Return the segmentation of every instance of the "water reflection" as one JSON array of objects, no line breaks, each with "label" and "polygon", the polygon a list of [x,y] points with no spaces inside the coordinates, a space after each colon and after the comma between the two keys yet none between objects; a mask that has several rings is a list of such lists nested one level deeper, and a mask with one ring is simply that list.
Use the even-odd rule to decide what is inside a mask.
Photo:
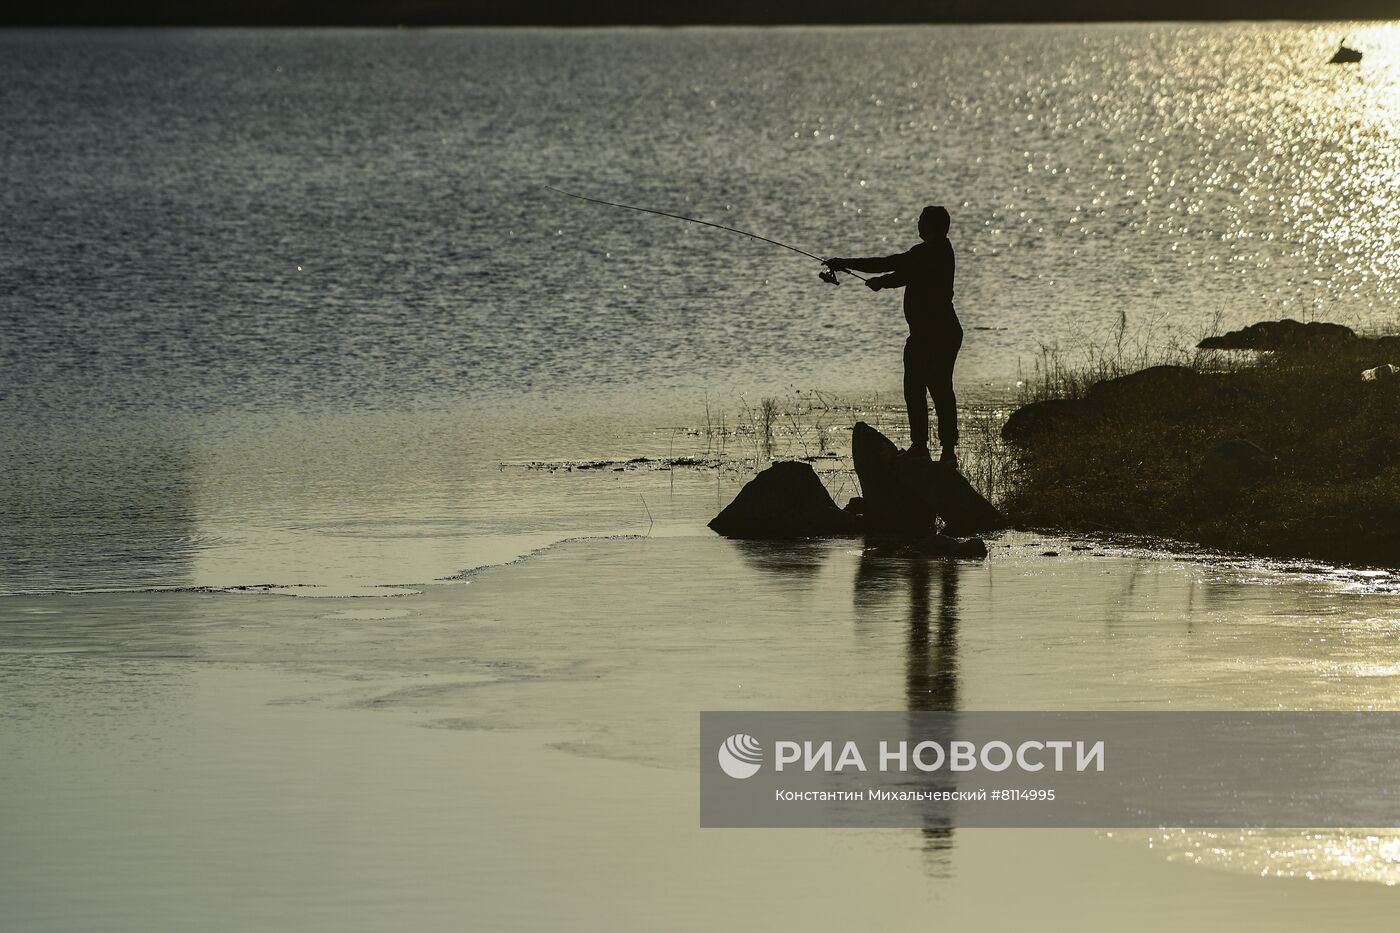
[{"label": "water reflection", "polygon": [[[907,627],[905,661],[905,705],[909,711],[955,711],[959,709],[958,600],[960,565],[953,560],[901,555],[879,545],[862,551],[854,583],[854,604],[857,624],[887,622],[887,609],[902,588],[907,594]],[[950,873],[955,842],[952,805],[927,804],[920,808],[922,849],[929,860],[929,870],[936,874]],[[912,789],[940,791],[955,790],[955,783],[945,777],[921,775],[910,782]],[[932,740],[947,745],[954,727],[951,722],[945,735],[930,734],[926,728],[916,729],[910,723],[908,744],[911,748],[919,741]]]},{"label": "water reflection", "polygon": [[[955,710],[959,709],[958,630],[958,600],[959,566],[952,560],[914,559],[908,567],[910,608],[906,681],[906,698],[909,710]],[[932,587],[935,580],[938,588],[936,625],[932,617],[933,601]]]},{"label": "water reflection", "polygon": [[732,542],[740,555],[751,568],[773,575],[779,580],[803,586],[816,577],[831,556],[831,550],[828,543],[819,539],[790,541],[751,540],[736,539]]},{"label": "water reflection", "polygon": [[854,583],[853,603],[857,625],[881,625],[893,621],[899,595],[906,596],[907,609],[902,615],[907,622],[905,700],[909,711],[959,709],[958,618],[959,576],[963,568],[957,561],[917,556],[904,556],[883,544],[866,548],[861,554]]}]

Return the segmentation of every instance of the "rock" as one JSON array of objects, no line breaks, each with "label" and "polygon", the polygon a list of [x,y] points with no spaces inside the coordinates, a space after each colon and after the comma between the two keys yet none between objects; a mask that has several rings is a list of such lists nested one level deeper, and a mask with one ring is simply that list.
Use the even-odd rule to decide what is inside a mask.
[{"label": "rock", "polygon": [[881,433],[863,422],[858,422],[853,426],[852,449],[855,467],[861,486],[869,529],[874,531],[917,533],[932,530],[936,516],[943,519],[950,534],[964,535],[1003,528],[1008,524],[1004,516],[982,496],[949,464],[923,459],[896,460],[898,448]]},{"label": "rock", "polygon": [[1198,370],[1178,365],[1157,365],[1118,377],[1097,382],[1088,389],[1087,398],[1090,402],[1102,404],[1139,403],[1145,400],[1153,403],[1168,402],[1185,390],[1193,387],[1202,380],[1203,376]]},{"label": "rock", "polygon": [[984,540],[977,537],[970,537],[959,542],[953,556],[965,559],[985,559],[988,555],[988,550]]},{"label": "rock", "polygon": [[960,539],[936,533],[905,549],[904,553],[931,556],[951,557],[976,560],[985,559],[988,555],[986,544],[982,539],[975,537]]},{"label": "rock", "polygon": [[1003,440],[1011,443],[1024,444],[1039,435],[1060,430],[1072,420],[1083,415],[1089,406],[1081,399],[1051,399],[1030,403],[1012,412],[1003,426],[1001,433]]},{"label": "rock", "polygon": [[1249,350],[1269,351],[1318,349],[1356,340],[1358,336],[1352,329],[1339,324],[1324,322],[1311,322],[1305,323],[1290,319],[1259,322],[1242,329],[1203,339],[1197,346],[1201,349]]},{"label": "rock", "polygon": [[1329,64],[1353,64],[1361,62],[1363,57],[1363,53],[1357,50],[1341,45],[1329,61]]},{"label": "rock", "polygon": [[926,533],[935,527],[936,514],[919,498],[911,494],[895,474],[894,465],[898,448],[882,433],[863,422],[856,422],[852,432],[852,457],[861,488],[864,512],[869,530],[899,533]]},{"label": "rock", "polygon": [[961,536],[1005,528],[1009,523],[1001,512],[972,487],[970,483],[950,464],[923,459],[897,461],[894,465],[896,475],[904,487],[912,493],[945,522],[944,533]]},{"label": "rock", "polygon": [[1219,407],[1223,398],[1246,400],[1253,392],[1248,383],[1217,372],[1208,372],[1185,366],[1164,364],[1093,383],[1082,399],[1049,399],[1030,403],[1012,412],[1002,428],[1002,439],[1027,449],[1049,435],[1081,429],[1099,419],[1158,417],[1177,422],[1191,420],[1202,411]]},{"label": "rock", "polygon": [[958,539],[939,533],[935,533],[905,547],[902,552],[907,555],[914,554],[928,556],[954,556],[959,545]]},{"label": "rock", "polygon": [[1238,489],[1254,483],[1273,472],[1278,459],[1257,445],[1245,439],[1232,439],[1216,445],[1206,452],[1195,478],[1197,484],[1207,489],[1221,491]]},{"label": "rock", "polygon": [[1361,374],[1363,381],[1382,381],[1390,379],[1400,374],[1400,368],[1392,364],[1381,364],[1380,366],[1365,370]]},{"label": "rock", "polygon": [[783,538],[844,535],[860,533],[862,523],[859,517],[838,508],[809,464],[788,461],[775,463],[757,475],[743,487],[733,501],[708,524],[711,529],[722,535],[738,538]]},{"label": "rock", "polygon": [[[897,448],[886,436],[860,421],[853,427],[853,459],[863,495],[853,498],[844,510],[836,507],[810,465],[799,461],[777,462],[756,476],[708,526],[716,532],[735,538],[784,538],[855,534],[863,531],[926,539],[937,530],[938,517],[959,536],[1007,526],[1005,518],[950,465],[926,460],[896,460]],[[947,553],[962,556],[985,556],[985,545],[946,538]]]}]

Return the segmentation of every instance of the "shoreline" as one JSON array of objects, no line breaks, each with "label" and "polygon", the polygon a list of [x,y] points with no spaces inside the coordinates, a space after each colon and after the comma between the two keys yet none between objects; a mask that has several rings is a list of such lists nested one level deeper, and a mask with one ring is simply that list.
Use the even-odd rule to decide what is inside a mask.
[{"label": "shoreline", "polygon": [[[1400,352],[1400,340],[1388,336],[1366,337],[1338,325],[1267,322],[1201,341],[1193,358],[1124,371],[1113,363],[1097,374],[1066,370],[1047,378],[1034,399],[1013,411],[1001,430],[1014,470],[1005,508],[1018,527],[1056,529],[1062,533],[1139,535],[1258,557],[1315,560],[1344,565],[1393,568],[1400,565],[1400,497],[1393,479],[1400,466],[1400,409],[1389,371],[1374,374]],[[1257,352],[1254,360],[1221,367],[1219,352]]]}]

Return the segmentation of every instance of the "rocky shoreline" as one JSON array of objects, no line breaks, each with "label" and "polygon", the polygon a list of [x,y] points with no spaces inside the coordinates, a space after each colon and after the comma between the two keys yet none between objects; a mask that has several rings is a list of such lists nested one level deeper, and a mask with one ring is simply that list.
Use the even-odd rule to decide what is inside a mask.
[{"label": "rocky shoreline", "polygon": [[784,460],[761,472],[709,525],[721,535],[743,538],[861,535],[904,552],[966,557],[986,556],[980,534],[1012,526],[1071,535],[1117,534],[1158,538],[1257,556],[1316,559],[1365,566],[1400,567],[1400,336],[1366,337],[1336,323],[1264,322],[1201,341],[1193,365],[1158,365],[1095,382],[1076,394],[1038,399],[1013,410],[1001,431],[1011,479],[1008,495],[997,509],[955,470],[937,462],[897,460],[895,443],[861,421],[853,427],[851,452],[862,493],[840,508],[807,462]]},{"label": "rocky shoreline", "polygon": [[1400,361],[1400,337],[1362,337],[1339,324],[1269,321],[1200,342],[1200,350],[1245,352],[1256,357],[1226,365],[1156,366],[1093,384],[1081,397],[1047,398],[1023,406],[1011,414],[1001,433],[1014,459],[1014,483],[1004,507],[1018,526],[1074,532],[1110,532],[1149,535],[1264,556],[1309,558],[1370,565],[1400,566],[1400,385],[1392,361]]},{"label": "rocky shoreline", "polygon": [[862,494],[841,507],[833,501],[809,463],[784,460],[761,472],[709,525],[721,535],[744,538],[862,535],[905,552],[981,558],[987,552],[979,535],[1011,526],[1070,535],[1117,534],[1157,538],[1258,556],[1316,559],[1363,566],[1400,567],[1400,336],[1367,337],[1335,323],[1264,322],[1201,341],[1192,365],[1158,365],[1094,382],[1076,393],[1033,400],[1013,411],[1000,430],[1010,473],[1009,493],[997,509],[955,470],[937,462],[897,460],[895,443],[861,421],[853,427],[851,451]]}]

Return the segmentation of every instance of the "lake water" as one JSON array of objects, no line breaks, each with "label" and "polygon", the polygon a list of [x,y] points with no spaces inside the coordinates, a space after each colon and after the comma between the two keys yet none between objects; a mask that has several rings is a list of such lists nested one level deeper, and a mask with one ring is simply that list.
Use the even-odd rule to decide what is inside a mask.
[{"label": "lake water", "polygon": [[[959,258],[958,308],[969,331],[957,378],[962,401],[988,410],[1007,405],[1044,348],[1187,343],[1212,328],[1286,316],[1392,327],[1400,144],[1400,28],[1387,23],[743,30],[0,31],[0,555],[0,905],[18,930],[221,928],[714,928],[717,904],[775,927],[901,927],[931,915],[1008,927],[1266,929],[1373,924],[1394,913],[1400,854],[1394,834],[983,832],[701,833],[695,825],[695,711],[702,708],[1394,708],[1400,661],[1394,579],[1337,568],[1268,565],[1093,542],[1107,549],[1042,559],[1027,535],[1009,535],[985,565],[881,563],[849,541],[762,548],[717,541],[702,526],[767,454],[842,453],[854,418],[902,431],[897,395],[903,325],[897,296],[818,283],[814,261],[712,229],[568,200],[545,184],[739,226],[826,256],[902,251],[925,202],[948,204]],[[765,396],[781,399],[774,452],[751,429]],[[1343,34],[1367,55],[1359,69],[1322,65]],[[855,491],[840,459],[822,467],[838,499]],[[951,637],[931,656],[915,636],[932,625]],[[927,667],[952,694],[915,697]]]}]

